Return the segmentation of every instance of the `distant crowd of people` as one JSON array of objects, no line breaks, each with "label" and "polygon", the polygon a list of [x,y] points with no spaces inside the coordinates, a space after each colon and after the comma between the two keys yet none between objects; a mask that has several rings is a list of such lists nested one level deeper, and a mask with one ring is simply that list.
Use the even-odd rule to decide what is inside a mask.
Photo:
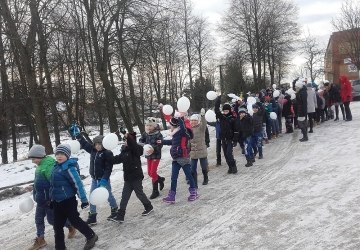
[{"label": "distant crowd of people", "polygon": [[[156,118],[148,117],[145,122],[145,131],[137,142],[136,132],[129,133],[121,128],[118,134],[124,141],[120,154],[114,156],[112,152],[103,147],[103,135],[96,136],[91,142],[85,137],[75,122],[69,129],[70,136],[79,141],[81,146],[90,156],[89,174],[92,178],[90,192],[100,187],[106,188],[109,194],[108,201],[111,210],[107,220],[123,223],[128,202],[133,191],[144,207],[142,215],[147,216],[154,210],[150,200],[156,199],[165,186],[165,178],[157,174],[162,156],[162,145],[169,145],[172,159],[170,190],[161,201],[171,204],[175,203],[179,173],[182,168],[187,179],[189,192],[188,201],[192,202],[199,198],[197,164],[200,163],[203,180],[202,185],[208,185],[209,179],[208,148],[210,144],[207,125],[214,126],[216,133],[216,161],[218,166],[222,164],[221,149],[230,174],[236,174],[238,170],[232,149],[239,144],[246,160],[245,167],[252,167],[257,156],[260,161],[264,156],[263,144],[275,139],[283,133],[293,133],[295,129],[300,129],[302,133],[301,143],[309,140],[308,133],[314,133],[314,125],[332,119],[339,121],[339,106],[345,121],[352,121],[350,103],[352,99],[351,83],[343,75],[340,79],[340,87],[327,81],[317,85],[308,82],[304,79],[294,81],[292,87],[288,89],[269,88],[255,93],[248,93],[245,99],[239,98],[230,103],[221,104],[221,96],[216,97],[215,105],[216,122],[206,122],[204,108],[198,113],[190,115],[186,112],[176,112],[172,115],[163,115],[170,127],[169,139],[162,134]],[[56,147],[55,158],[47,156],[43,145],[34,145],[27,154],[37,166],[35,176],[33,196],[37,204],[35,214],[36,238],[29,250],[35,250],[46,246],[44,217],[53,226],[55,234],[55,249],[65,250],[64,227],[69,228],[68,238],[73,238],[77,230],[86,237],[85,250],[93,248],[99,237],[90,226],[97,224],[97,210],[95,205],[89,203],[80,175],[77,159],[71,157],[71,147],[67,144],[61,144]],[[113,165],[123,163],[124,181],[120,204],[113,195],[110,179]],[[152,183],[152,194],[148,197],[144,192],[142,182],[144,178],[141,162],[142,154],[147,158],[147,171]],[[91,206],[86,222],[79,217],[77,195],[79,197],[82,209]],[[285,130],[283,130],[283,121],[285,121]],[[335,113],[330,107],[335,106]]]}]

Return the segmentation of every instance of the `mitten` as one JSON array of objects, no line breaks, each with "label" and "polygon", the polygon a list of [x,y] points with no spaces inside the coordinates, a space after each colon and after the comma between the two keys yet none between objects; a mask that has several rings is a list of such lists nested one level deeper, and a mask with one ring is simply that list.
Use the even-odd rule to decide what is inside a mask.
[{"label": "mitten", "polygon": [[86,201],[87,202],[82,202],[81,204],[81,208],[84,209],[88,207],[89,205],[90,204]]}]

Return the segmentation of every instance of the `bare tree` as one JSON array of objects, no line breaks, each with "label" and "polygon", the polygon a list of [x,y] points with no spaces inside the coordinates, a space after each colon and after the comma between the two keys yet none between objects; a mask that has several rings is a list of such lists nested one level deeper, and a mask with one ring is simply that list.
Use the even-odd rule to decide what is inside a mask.
[{"label": "bare tree", "polygon": [[342,42],[345,46],[343,48],[353,64],[360,70],[360,3],[357,1],[346,0],[342,5],[340,16],[332,20],[332,25],[336,31],[342,31]]}]

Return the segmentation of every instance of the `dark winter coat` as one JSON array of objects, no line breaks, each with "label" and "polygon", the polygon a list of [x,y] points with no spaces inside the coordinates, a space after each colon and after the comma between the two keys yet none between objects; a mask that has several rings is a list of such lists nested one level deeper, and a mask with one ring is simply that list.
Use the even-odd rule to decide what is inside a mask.
[{"label": "dark winter coat", "polygon": [[253,118],[252,116],[253,121],[253,125],[254,133],[260,132],[262,131],[262,127],[264,114],[264,110],[260,108],[258,111],[259,112],[253,113]]},{"label": "dark winter coat", "polygon": [[151,133],[144,132],[139,140],[140,143],[147,144],[151,145],[154,150],[154,152],[150,155],[149,155],[144,156],[148,159],[161,159],[161,157],[162,143],[158,143],[157,141],[161,141],[163,140],[163,136],[159,130],[157,130]]},{"label": "dark winter coat", "polygon": [[218,120],[220,124],[220,139],[226,141],[230,141],[237,142],[238,138],[238,132],[236,129],[236,119],[232,114],[230,111],[227,115],[222,114],[220,110],[220,103],[221,101],[220,96],[216,99],[215,105],[215,109],[216,117]]},{"label": "dark winter coat", "polygon": [[86,141],[82,136],[78,137],[77,136],[78,142],[79,141],[82,148],[90,154],[90,163],[89,172],[92,178],[97,180],[100,179],[109,179],[112,171],[113,165],[112,161],[113,155],[112,151],[104,149],[100,151],[97,151],[95,147],[91,144]]},{"label": "dark winter coat", "polygon": [[331,84],[329,91],[329,95],[330,103],[332,104],[336,103],[340,103],[342,101],[341,98],[340,91],[339,87],[334,84]]},{"label": "dark winter coat", "polygon": [[192,130],[188,128],[185,127],[185,122],[181,119],[179,119],[179,126],[173,131],[172,138],[171,140],[163,140],[163,145],[171,145],[170,151],[170,155],[171,155],[173,159],[182,158],[189,158],[189,154],[190,150],[188,143],[193,137]]},{"label": "dark winter coat", "polygon": [[254,130],[253,118],[248,114],[246,114],[241,120],[240,117],[237,121],[236,125],[237,129],[240,133],[242,138],[245,139],[253,134]]},{"label": "dark winter coat", "polygon": [[306,117],[307,115],[307,87],[304,85],[296,94],[296,98],[297,112],[297,116],[300,117]]},{"label": "dark winter coat", "polygon": [[285,95],[283,105],[282,116],[284,117],[288,117],[292,115],[292,111],[291,108],[292,104],[291,97],[290,95]]},{"label": "dark winter coat", "polygon": [[52,201],[60,202],[64,200],[74,197],[77,193],[82,202],[87,202],[86,193],[82,182],[80,178],[79,169],[78,163],[76,158],[71,158],[61,164],[56,162],[55,166],[52,170],[50,181],[50,196]]},{"label": "dark winter coat", "polygon": [[132,136],[128,136],[127,139],[127,146],[124,145],[119,155],[114,156],[113,159],[112,163],[114,164],[118,164],[123,163],[124,181],[128,181],[131,182],[137,180],[143,180],[144,177],[143,172],[141,165],[141,160],[140,158],[142,154],[143,156],[143,148],[142,146],[137,144],[135,140]]}]

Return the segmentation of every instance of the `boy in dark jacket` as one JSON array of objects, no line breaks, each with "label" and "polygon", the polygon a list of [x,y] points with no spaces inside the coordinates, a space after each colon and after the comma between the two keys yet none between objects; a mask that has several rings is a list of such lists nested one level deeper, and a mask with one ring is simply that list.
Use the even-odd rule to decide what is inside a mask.
[{"label": "boy in dark jacket", "polygon": [[253,133],[254,129],[253,121],[252,117],[248,114],[245,108],[240,108],[239,111],[239,119],[236,126],[237,126],[237,131],[239,131],[244,141],[245,149],[245,155],[247,162],[245,165],[246,167],[250,167],[254,161],[254,157],[252,143],[251,137]]},{"label": "boy in dark jacket", "polygon": [[[37,232],[37,238],[35,238],[34,243],[28,250],[36,250],[41,248],[47,245],[47,244],[44,238],[45,230],[45,224],[44,219],[46,215],[47,220],[50,225],[54,225],[54,212],[50,205],[50,197],[49,193],[50,187],[50,179],[52,170],[55,164],[55,159],[50,156],[46,156],[45,147],[41,145],[35,144],[31,148],[28,154],[28,158],[30,158],[33,163],[37,165],[35,172],[34,186],[33,193],[34,200],[37,204],[35,214],[35,220]],[[68,220],[65,225],[69,230],[68,238],[72,238],[75,236],[76,230],[75,228],[71,226]]]},{"label": "boy in dark jacket", "polygon": [[123,163],[124,180],[124,184],[120,203],[120,207],[118,211],[116,216],[111,218],[110,220],[121,223],[124,222],[124,218],[128,202],[133,191],[134,191],[137,197],[143,205],[145,210],[143,211],[142,216],[147,216],[153,211],[153,207],[150,201],[145,194],[143,190],[142,181],[144,178],[143,171],[141,165],[141,160],[140,158],[143,153],[143,146],[136,144],[136,133],[134,132],[132,133],[127,133],[124,135],[125,145],[123,146],[120,154],[113,157],[113,163],[118,164]]},{"label": "boy in dark jacket", "polygon": [[[90,154],[90,163],[89,172],[92,179],[90,193],[94,190],[99,187],[104,187],[108,190],[109,194],[108,201],[110,206],[111,212],[110,216],[107,218],[115,217],[118,209],[117,204],[112,192],[110,181],[110,177],[112,170],[113,166],[112,159],[113,155],[112,151],[105,149],[102,145],[102,141],[104,136],[100,135],[96,136],[93,140],[93,144],[91,144],[81,135],[79,127],[72,127],[69,131],[72,136],[76,138],[79,142],[82,148]],[[97,213],[95,205],[90,204],[90,209],[87,221],[88,225],[93,225],[97,224]]]},{"label": "boy in dark jacket", "polygon": [[292,97],[288,94],[286,94],[284,98],[284,102],[283,106],[282,115],[283,116],[285,117],[286,133],[293,133],[293,125],[292,127],[293,122],[293,118],[294,114],[293,113],[293,108],[291,98]]},{"label": "boy in dark jacket", "polygon": [[68,219],[73,226],[87,238],[86,243],[83,249],[88,250],[94,247],[95,243],[98,239],[98,237],[88,224],[81,219],[77,210],[77,204],[76,195],[77,193],[81,201],[81,208],[83,209],[89,206],[85,191],[79,173],[79,167],[76,158],[70,158],[71,152],[70,146],[67,144],[61,144],[57,146],[55,153],[56,163],[52,171],[50,182],[50,190],[51,204],[54,210],[55,250],[62,250],[66,249],[64,239],[64,233],[63,228],[67,219]]},{"label": "boy in dark jacket", "polygon": [[160,195],[159,190],[159,184],[160,186],[160,190],[163,190],[165,178],[158,175],[157,171],[161,158],[162,143],[163,137],[161,133],[158,128],[155,118],[149,117],[145,122],[145,131],[139,141],[139,142],[143,144],[147,144],[152,146],[152,150],[149,152],[145,152],[145,156],[147,160],[148,174],[152,181],[153,190],[151,196],[150,194],[150,199],[154,199]]},{"label": "boy in dark jacket", "polygon": [[301,130],[304,137],[300,139],[300,142],[308,141],[307,128],[307,118],[306,120],[307,114],[307,89],[305,85],[301,82],[297,82],[296,85],[296,96],[297,114],[298,126]]},{"label": "boy in dark jacket", "polygon": [[238,132],[236,129],[235,123],[236,117],[232,116],[231,107],[229,104],[224,104],[222,110],[223,112],[220,111],[221,96],[218,96],[215,103],[215,109],[216,117],[220,124],[220,136],[223,150],[226,161],[229,167],[228,174],[237,174],[237,169],[236,162],[233,156],[233,147],[237,145],[238,139]]}]

